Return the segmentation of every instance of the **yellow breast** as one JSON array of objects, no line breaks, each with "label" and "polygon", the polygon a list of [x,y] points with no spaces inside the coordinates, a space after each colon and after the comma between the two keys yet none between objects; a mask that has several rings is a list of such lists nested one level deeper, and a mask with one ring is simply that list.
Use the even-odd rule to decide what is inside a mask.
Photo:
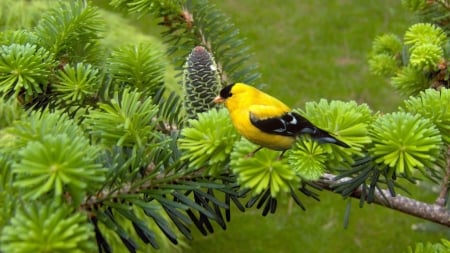
[{"label": "yellow breast", "polygon": [[261,146],[276,150],[285,150],[291,147],[295,141],[294,137],[265,133],[253,125],[250,120],[250,112],[254,116],[261,119],[280,116],[290,111],[290,108],[280,101],[275,98],[260,91],[253,87],[245,85],[239,85],[234,87],[233,86],[232,94],[234,94],[225,101],[225,105],[230,113],[230,116],[235,127],[240,134],[250,141]]}]

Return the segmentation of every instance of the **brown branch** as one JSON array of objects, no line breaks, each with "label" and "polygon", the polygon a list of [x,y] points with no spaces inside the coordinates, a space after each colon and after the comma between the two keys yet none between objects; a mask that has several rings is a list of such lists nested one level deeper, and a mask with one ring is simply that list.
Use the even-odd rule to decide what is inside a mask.
[{"label": "brown branch", "polygon": [[[393,209],[404,213],[440,224],[445,226],[450,227],[450,211],[446,207],[439,205],[426,203],[397,194],[395,197],[391,196],[388,190],[381,190],[382,193],[375,191],[373,203]],[[351,180],[351,178],[343,178],[335,181],[335,175],[331,174],[324,174],[316,183],[324,189],[330,191],[334,190],[333,185]],[[351,195],[352,197],[360,199],[362,192],[362,187],[358,187]]]},{"label": "brown branch", "polygon": [[443,180],[442,181],[441,189],[439,193],[438,197],[435,203],[438,205],[443,206],[445,206],[448,195],[450,185],[450,146],[447,150],[447,160],[446,169]]}]

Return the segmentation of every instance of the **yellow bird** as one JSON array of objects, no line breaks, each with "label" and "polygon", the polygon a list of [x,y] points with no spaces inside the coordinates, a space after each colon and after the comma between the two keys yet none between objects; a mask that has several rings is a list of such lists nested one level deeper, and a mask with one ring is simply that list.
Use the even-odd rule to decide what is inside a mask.
[{"label": "yellow bird", "polygon": [[219,94],[214,100],[215,103],[224,103],[229,112],[233,124],[239,133],[251,142],[260,146],[257,150],[248,155],[251,156],[263,147],[275,150],[282,151],[281,157],[284,152],[292,146],[298,135],[308,134],[315,140],[322,143],[331,143],[347,148],[350,146],[337,139],[324,130],[317,127],[303,117],[296,113],[291,111],[289,107],[277,99],[251,86],[241,83],[236,83],[227,86],[222,89]]}]

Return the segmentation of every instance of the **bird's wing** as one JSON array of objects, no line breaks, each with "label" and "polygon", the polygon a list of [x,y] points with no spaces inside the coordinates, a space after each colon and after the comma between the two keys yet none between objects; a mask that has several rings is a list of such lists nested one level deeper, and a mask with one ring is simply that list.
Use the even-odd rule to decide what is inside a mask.
[{"label": "bird's wing", "polygon": [[281,108],[273,106],[265,105],[252,105],[249,109],[249,115],[250,121],[255,127],[264,132],[269,133],[282,135],[287,136],[295,136],[298,131],[297,121],[296,117],[293,116],[291,112],[286,112]]},{"label": "bird's wing", "polygon": [[258,105],[259,106],[251,106],[250,114],[249,116],[251,124],[260,130],[267,133],[288,136],[295,136],[305,134],[307,134],[319,142],[328,143],[332,143],[347,148],[351,146],[335,138],[326,131],[319,128],[314,125],[305,118],[294,112],[280,112],[279,108],[275,107]]}]

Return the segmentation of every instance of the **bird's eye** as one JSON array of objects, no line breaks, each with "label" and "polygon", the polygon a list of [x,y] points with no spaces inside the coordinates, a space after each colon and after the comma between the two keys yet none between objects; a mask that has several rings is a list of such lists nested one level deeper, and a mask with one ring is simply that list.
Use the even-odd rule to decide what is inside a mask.
[{"label": "bird's eye", "polygon": [[234,85],[235,84],[230,84],[232,85],[228,85],[223,88],[220,92],[220,97],[224,98],[224,99],[228,98],[232,96],[231,90]]}]

